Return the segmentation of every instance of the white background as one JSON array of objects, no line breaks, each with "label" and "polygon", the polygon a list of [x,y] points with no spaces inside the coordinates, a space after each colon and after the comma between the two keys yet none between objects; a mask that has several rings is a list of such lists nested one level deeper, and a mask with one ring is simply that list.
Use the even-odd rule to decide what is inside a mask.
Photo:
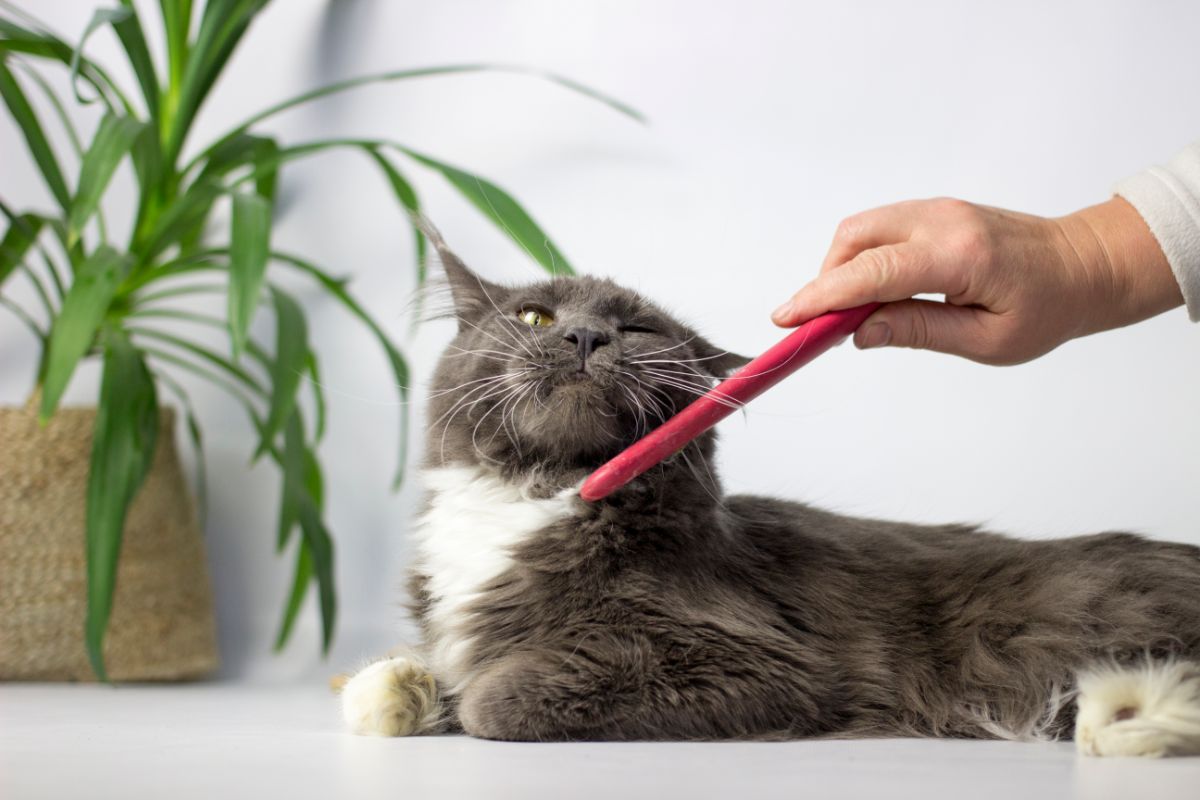
[{"label": "white background", "polygon": [[[814,273],[838,219],[863,208],[912,197],[951,195],[1039,214],[1061,214],[1107,198],[1113,181],[1171,155],[1199,134],[1200,6],[1184,2],[826,3],[748,2],[434,2],[277,0],[251,31],[201,116],[194,143],[218,134],[261,107],[332,79],[395,68],[468,61],[517,63],[559,71],[619,97],[650,116],[646,127],[537,79],[502,75],[436,78],[358,91],[281,117],[264,127],[289,143],[336,135],[393,137],[494,179],[521,199],[580,271],[611,276],[667,304],[723,346],[754,354],[781,337],[768,312]],[[721,469],[731,489],[778,494],[853,513],[917,521],[973,521],[1031,538],[1119,528],[1200,544],[1200,330],[1178,309],[1148,323],[1069,344],[1032,364],[1000,370],[923,352],[835,350],[722,426]],[[398,411],[386,363],[369,336],[326,298],[309,291],[306,299],[332,405],[324,457],[329,520],[337,542],[342,639],[329,663],[316,659],[314,607],[285,656],[267,656],[292,564],[272,553],[278,482],[270,467],[247,468],[253,435],[233,401],[200,385],[194,389],[207,434],[210,489],[208,536],[227,675],[270,675],[336,671],[398,635],[405,533],[416,500],[415,483],[390,495]],[[289,170],[277,243],[355,277],[353,291],[404,345],[416,368],[418,389],[451,332],[444,322],[425,326],[408,339],[413,274],[410,236],[385,185],[359,155],[337,154]],[[412,166],[429,213],[468,262],[491,279],[518,281],[538,274],[530,260],[433,175]],[[0,118],[0,197],[14,206],[51,207],[14,127]],[[0,402],[21,403],[30,389],[34,341],[8,315],[0,317]],[[87,23],[91,1],[22,2],[73,39]],[[93,366],[76,376],[67,400],[92,402],[98,377]],[[112,36],[102,32],[88,47],[94,58],[117,64]],[[27,301],[29,292],[14,278],[11,293]]]}]

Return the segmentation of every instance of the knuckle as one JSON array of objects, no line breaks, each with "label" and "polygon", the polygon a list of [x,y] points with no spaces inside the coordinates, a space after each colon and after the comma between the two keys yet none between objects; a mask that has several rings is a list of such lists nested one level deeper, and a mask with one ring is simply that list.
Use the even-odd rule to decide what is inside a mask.
[{"label": "knuckle", "polygon": [[929,201],[931,211],[941,217],[952,219],[976,215],[976,207],[971,203],[954,197],[938,197]]},{"label": "knuckle", "polygon": [[969,264],[977,266],[988,262],[992,253],[993,245],[989,231],[984,225],[976,223],[969,223],[962,226],[956,234],[954,244],[956,250],[963,261]]},{"label": "knuckle", "polygon": [[943,232],[943,241],[955,258],[970,265],[977,266],[988,262],[994,249],[994,243],[991,229],[983,212],[976,206],[968,202],[952,198],[941,198],[935,201],[936,219]]},{"label": "knuckle", "polygon": [[873,289],[879,291],[888,287],[895,280],[896,267],[895,260],[886,250],[878,249],[872,249],[860,254],[858,258],[861,270],[869,281]]},{"label": "knuckle", "polygon": [[857,240],[861,234],[864,228],[864,222],[861,215],[854,215],[843,219],[839,222],[835,230],[834,238],[836,242],[844,244],[853,242]]},{"label": "knuckle", "polygon": [[917,312],[909,315],[907,337],[909,347],[919,349],[929,349],[932,344],[931,332],[929,322],[924,314]]}]

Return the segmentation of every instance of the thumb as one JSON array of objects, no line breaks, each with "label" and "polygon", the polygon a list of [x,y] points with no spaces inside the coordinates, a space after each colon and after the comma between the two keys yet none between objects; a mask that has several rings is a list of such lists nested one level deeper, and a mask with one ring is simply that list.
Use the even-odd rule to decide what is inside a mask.
[{"label": "thumb", "polygon": [[855,345],[861,349],[889,346],[931,350],[964,357],[979,361],[987,360],[985,353],[986,334],[983,317],[987,312],[980,309],[924,300],[905,300],[886,304],[857,329],[854,338]]}]

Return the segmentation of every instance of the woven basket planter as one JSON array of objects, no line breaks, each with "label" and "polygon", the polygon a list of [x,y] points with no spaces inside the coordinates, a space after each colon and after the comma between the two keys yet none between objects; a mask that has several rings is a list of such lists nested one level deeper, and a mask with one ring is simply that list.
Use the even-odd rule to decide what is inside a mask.
[{"label": "woven basket planter", "polygon": [[[0,408],[0,680],[94,681],[84,645],[86,582],[84,538],[86,485],[95,412],[91,409],[62,408],[45,427],[39,426],[32,402],[24,408]],[[113,681],[193,679],[211,673],[218,664],[211,592],[203,541],[175,447],[173,411],[162,409],[154,463],[133,503],[126,521],[111,618],[103,650],[109,675]]]}]

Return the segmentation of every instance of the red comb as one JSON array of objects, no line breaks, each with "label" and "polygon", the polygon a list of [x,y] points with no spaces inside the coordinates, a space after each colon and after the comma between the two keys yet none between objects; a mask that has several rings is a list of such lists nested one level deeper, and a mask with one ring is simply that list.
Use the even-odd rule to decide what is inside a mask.
[{"label": "red comb", "polygon": [[826,313],[799,326],[782,340],[593,472],[582,485],[579,495],[586,501],[593,502],[602,499],[678,451],[718,422],[826,351],[856,330],[882,304],[871,303],[858,307]]}]

